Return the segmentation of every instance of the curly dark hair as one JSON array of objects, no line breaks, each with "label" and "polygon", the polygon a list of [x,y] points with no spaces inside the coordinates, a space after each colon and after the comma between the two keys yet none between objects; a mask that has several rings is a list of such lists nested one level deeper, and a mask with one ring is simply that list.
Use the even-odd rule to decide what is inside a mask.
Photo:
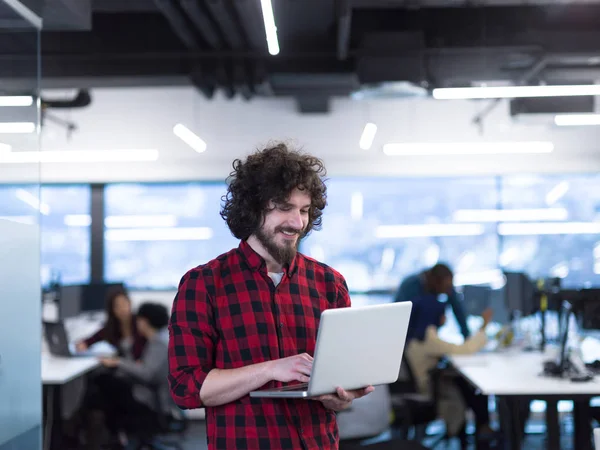
[{"label": "curly dark hair", "polygon": [[261,226],[270,201],[278,203],[286,201],[295,188],[308,191],[311,197],[311,206],[309,212],[309,221],[303,236],[307,235],[313,229],[320,229],[322,218],[322,212],[326,205],[325,168],[321,160],[313,156],[289,149],[285,143],[278,143],[252,153],[244,162],[237,158],[233,163],[233,170],[227,180],[228,188],[227,193],[222,197],[223,205],[220,213],[234,236],[244,241]]}]

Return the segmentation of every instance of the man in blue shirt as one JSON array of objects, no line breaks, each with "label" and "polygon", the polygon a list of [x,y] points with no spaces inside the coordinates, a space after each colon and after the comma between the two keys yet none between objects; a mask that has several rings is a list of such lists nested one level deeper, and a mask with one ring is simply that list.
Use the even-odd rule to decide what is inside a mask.
[{"label": "man in blue shirt", "polygon": [[450,268],[444,264],[437,264],[431,268],[420,273],[409,276],[403,280],[395,296],[394,302],[409,301],[417,302],[419,298],[425,295],[432,294],[436,295],[447,294],[448,298],[447,302],[452,308],[462,334],[466,339],[470,334],[467,326],[466,315],[462,302],[453,286],[453,274]]}]

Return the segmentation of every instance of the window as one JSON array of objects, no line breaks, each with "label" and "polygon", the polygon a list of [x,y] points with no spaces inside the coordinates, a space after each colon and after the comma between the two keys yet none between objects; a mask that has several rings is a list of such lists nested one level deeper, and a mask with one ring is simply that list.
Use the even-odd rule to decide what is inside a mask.
[{"label": "window", "polygon": [[302,244],[303,252],[325,262],[340,271],[345,277],[351,291],[395,290],[403,277],[442,261],[449,263],[456,273],[455,282],[459,284],[492,281],[497,275],[498,241],[495,226],[473,217],[473,210],[492,209],[497,207],[497,187],[495,178],[429,179],[341,178],[328,181],[328,203],[323,216],[323,230],[311,233]]},{"label": "window", "polygon": [[39,189],[34,186],[23,185],[19,186],[0,186],[0,218],[32,224],[41,223],[41,278],[42,286],[47,286],[51,279],[58,278],[62,284],[88,283],[90,272],[90,188],[86,185],[44,186]]},{"label": "window", "polygon": [[226,183],[203,184],[197,183],[180,183],[176,184],[117,184],[107,186],[105,192],[105,279],[109,282],[124,281],[130,287],[138,289],[175,289],[182,276],[190,269],[208,261],[238,245],[238,241],[231,234],[220,214],[221,198],[226,192]]},{"label": "window", "polygon": [[509,271],[523,271],[533,278],[550,276],[562,278],[564,287],[578,288],[600,285],[600,176],[579,174],[563,176],[511,176],[503,179],[502,196],[502,207],[528,217],[517,222],[508,222],[498,225],[502,243],[500,264]]}]

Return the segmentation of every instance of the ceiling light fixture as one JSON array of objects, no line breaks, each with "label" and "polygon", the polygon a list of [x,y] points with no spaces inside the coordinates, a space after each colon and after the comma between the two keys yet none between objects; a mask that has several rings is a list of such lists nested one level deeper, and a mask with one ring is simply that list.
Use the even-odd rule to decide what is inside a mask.
[{"label": "ceiling light fixture", "polygon": [[367,123],[365,126],[360,139],[359,145],[362,150],[369,150],[373,143],[377,130],[376,124],[372,123]]},{"label": "ceiling light fixture", "polygon": [[494,86],[450,88],[438,88],[433,90],[432,94],[433,98],[441,100],[472,99],[513,98],[538,97],[580,96],[591,96],[600,95],[600,85],[593,84],[591,85],[551,85],[529,86]]},{"label": "ceiling light fixture", "polygon": [[555,116],[554,121],[556,126],[591,126],[600,125],[600,114],[560,114]]},{"label": "ceiling light fixture", "polygon": [[145,162],[156,161],[158,158],[158,150],[152,149],[140,149],[128,150],[124,149],[122,150],[93,150],[71,151],[34,151],[16,152],[0,153],[0,164],[52,163],[94,163],[117,162]]},{"label": "ceiling light fixture", "polygon": [[277,35],[277,28],[275,23],[274,14],[272,6],[271,0],[261,0],[261,4],[264,24],[268,48],[268,50],[271,55],[278,55],[280,50]]},{"label": "ceiling light fixture", "polygon": [[29,96],[0,96],[0,106],[18,107],[21,106],[31,106],[33,103],[33,97]]},{"label": "ceiling light fixture", "polygon": [[393,143],[385,144],[383,148],[384,155],[392,156],[419,156],[442,155],[476,155],[509,154],[550,153],[554,150],[553,142],[538,141],[508,142],[461,142],[439,143],[416,142],[412,143]]},{"label": "ceiling light fixture", "polygon": [[204,152],[207,148],[206,142],[184,125],[180,123],[175,125],[173,129],[173,133],[184,142],[198,153]]}]

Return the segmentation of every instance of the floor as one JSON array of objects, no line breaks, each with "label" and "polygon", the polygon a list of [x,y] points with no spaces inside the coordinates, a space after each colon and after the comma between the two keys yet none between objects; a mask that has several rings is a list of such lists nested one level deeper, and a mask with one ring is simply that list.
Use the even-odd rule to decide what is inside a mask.
[{"label": "floor", "polygon": [[[205,425],[203,421],[194,421],[189,428],[185,441],[183,442],[184,450],[207,450]],[[523,449],[530,450],[540,450],[545,449],[544,431],[544,427],[542,423],[537,423],[532,420],[528,426],[528,435],[523,445]],[[561,433],[563,437],[561,445],[561,450],[573,450],[572,437],[570,432],[571,427],[567,420],[562,425]],[[445,447],[442,445],[438,446],[439,449],[450,450],[459,450],[459,445],[454,443]],[[402,450],[401,445],[397,449]]]}]

